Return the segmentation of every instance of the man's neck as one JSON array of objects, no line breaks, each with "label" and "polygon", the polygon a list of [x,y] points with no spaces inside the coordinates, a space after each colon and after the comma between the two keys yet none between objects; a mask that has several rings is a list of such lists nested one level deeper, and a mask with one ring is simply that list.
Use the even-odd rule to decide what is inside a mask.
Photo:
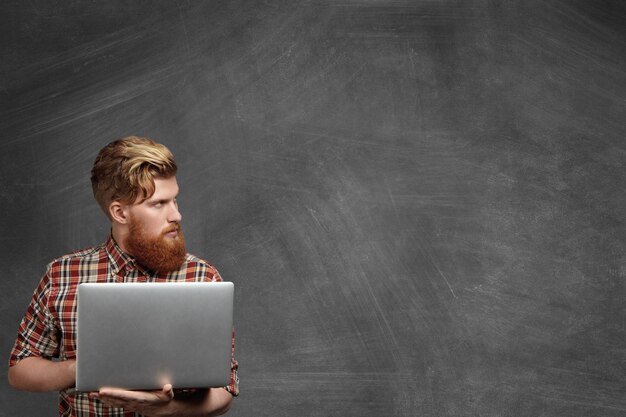
[{"label": "man's neck", "polygon": [[118,246],[122,251],[131,256],[132,256],[125,244],[127,240],[128,234],[128,228],[118,224],[114,223],[112,225],[111,234]]}]

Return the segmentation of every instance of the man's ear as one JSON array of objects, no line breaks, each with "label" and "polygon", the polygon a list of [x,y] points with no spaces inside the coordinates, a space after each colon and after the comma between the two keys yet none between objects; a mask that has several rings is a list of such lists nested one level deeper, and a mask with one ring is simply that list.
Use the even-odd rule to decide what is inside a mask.
[{"label": "man's ear", "polygon": [[128,219],[128,214],[126,210],[126,206],[119,201],[113,201],[109,206],[109,213],[112,221],[122,224],[127,224],[129,220]]}]

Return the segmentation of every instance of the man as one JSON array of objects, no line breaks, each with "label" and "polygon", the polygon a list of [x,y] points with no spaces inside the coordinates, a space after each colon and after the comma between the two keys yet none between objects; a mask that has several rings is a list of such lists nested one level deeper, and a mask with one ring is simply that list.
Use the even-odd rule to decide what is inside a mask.
[{"label": "man", "polygon": [[26,313],[19,327],[18,334],[9,362],[8,381],[14,388],[33,391],[60,391],[59,412],[61,416],[157,416],[220,415],[227,411],[234,396],[238,395],[237,361],[231,357],[231,377],[228,387],[176,392],[169,383],[159,391],[142,392],[108,388],[92,393],[73,393],[70,388],[75,385],[76,331],[76,293],[79,282],[157,282],[180,281],[221,281],[221,277],[215,269],[204,261],[186,252],[176,197],[179,190],[175,176],[177,168],[171,153],[166,147],[145,138],[129,137],[112,142],[100,151],[93,166],[91,180],[95,198],[111,222],[111,235],[106,243],[96,247],[66,255],[50,263],[34,294]]}]

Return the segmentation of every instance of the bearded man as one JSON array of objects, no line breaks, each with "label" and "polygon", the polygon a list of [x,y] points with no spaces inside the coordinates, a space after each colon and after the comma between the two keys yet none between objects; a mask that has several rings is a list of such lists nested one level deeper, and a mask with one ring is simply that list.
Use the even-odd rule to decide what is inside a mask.
[{"label": "bearded man", "polygon": [[170,151],[163,145],[149,139],[132,136],[112,142],[100,151],[94,163],[91,178],[94,197],[111,222],[111,235],[103,245],[62,256],[50,263],[34,294],[26,313],[19,327],[17,339],[10,356],[8,378],[14,388],[32,391],[60,391],[59,412],[60,416],[161,416],[220,415],[227,411],[234,396],[238,395],[238,364],[232,356],[230,385],[222,388],[200,388],[189,391],[176,391],[169,383],[158,391],[131,391],[109,388],[92,393],[76,393],[71,388],[75,385],[76,371],[76,293],[79,282],[125,282],[222,281],[215,267],[186,252],[177,200],[179,189],[176,179],[177,166]]}]

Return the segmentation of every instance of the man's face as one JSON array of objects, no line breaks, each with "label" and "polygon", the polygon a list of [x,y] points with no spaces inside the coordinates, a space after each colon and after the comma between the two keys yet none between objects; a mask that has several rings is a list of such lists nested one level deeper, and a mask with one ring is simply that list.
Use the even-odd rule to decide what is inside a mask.
[{"label": "man's face", "polygon": [[176,200],[179,189],[175,176],[168,178],[155,178],[155,193],[147,200],[128,206],[129,232],[125,245],[131,255],[143,266],[159,272],[168,272],[178,269],[184,261],[186,255],[185,244],[180,221],[182,217],[179,212]]}]

